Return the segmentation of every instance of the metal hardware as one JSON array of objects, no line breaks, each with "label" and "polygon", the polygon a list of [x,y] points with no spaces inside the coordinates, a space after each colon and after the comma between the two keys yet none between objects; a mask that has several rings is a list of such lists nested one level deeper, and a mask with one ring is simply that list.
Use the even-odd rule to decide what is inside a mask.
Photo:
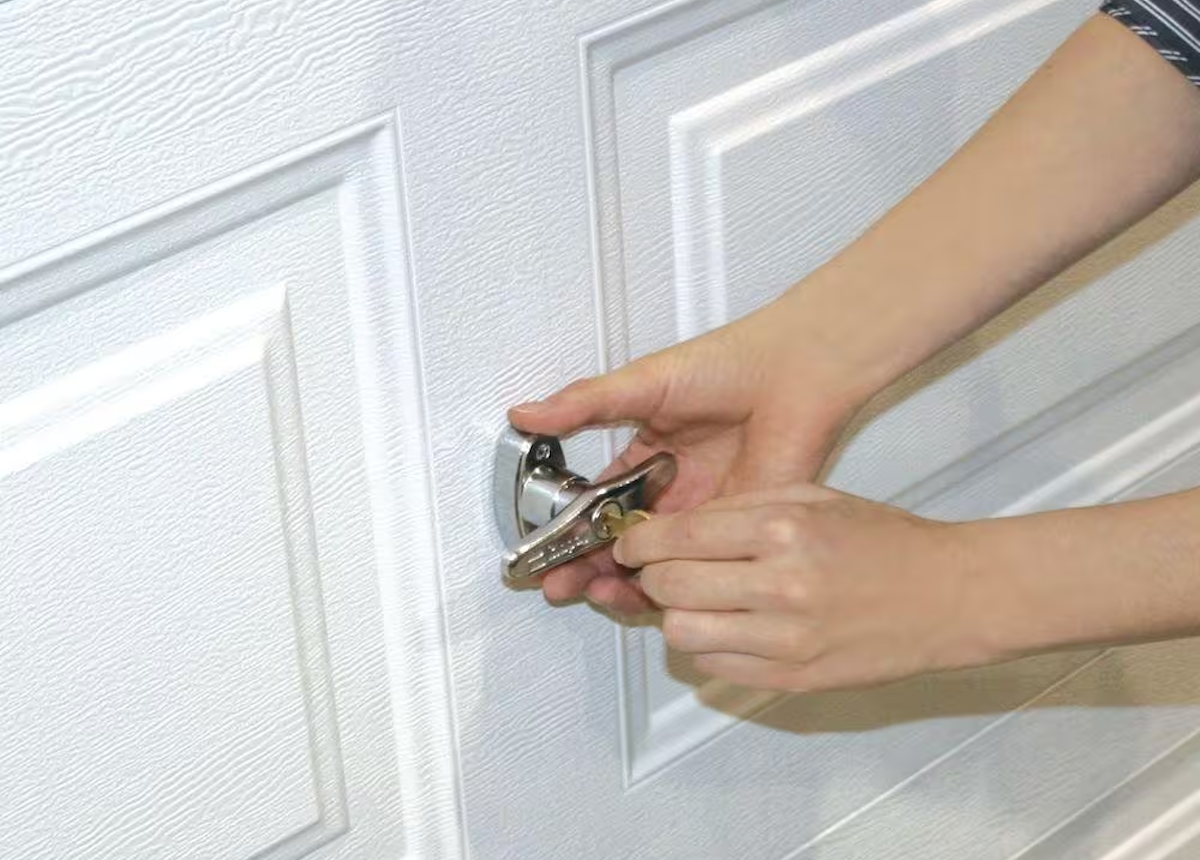
[{"label": "metal hardware", "polygon": [[512,581],[526,580],[613,542],[631,525],[649,516],[642,509],[650,505],[676,476],[675,456],[662,451],[622,475],[594,484],[567,469],[560,441],[556,437],[527,434],[509,427],[501,436],[497,448],[493,496],[495,519],[508,550],[504,565],[507,578]]},{"label": "metal hardware", "polygon": [[632,526],[650,519],[651,515],[645,511],[638,509],[623,513],[617,505],[610,505],[600,510],[603,522],[597,527],[604,529],[605,534],[615,539],[619,538]]}]

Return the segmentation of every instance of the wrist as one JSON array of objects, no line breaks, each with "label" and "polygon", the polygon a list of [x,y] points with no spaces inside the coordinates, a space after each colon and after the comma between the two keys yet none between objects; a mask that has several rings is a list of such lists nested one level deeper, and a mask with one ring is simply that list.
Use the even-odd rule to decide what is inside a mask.
[{"label": "wrist", "polygon": [[996,661],[1056,650],[1121,645],[1199,633],[1200,583],[1194,575],[1194,560],[1199,549],[1193,536],[1195,514],[1200,498],[1194,493],[1135,502],[1066,510],[960,524],[965,550],[964,574],[973,585],[972,616],[978,639]]},{"label": "wrist", "polygon": [[855,412],[872,397],[957,338],[967,328],[983,321],[981,316],[964,321],[944,296],[952,291],[935,285],[947,283],[946,274],[901,265],[885,251],[862,246],[863,240],[792,287],[761,312],[786,331],[787,342],[824,378],[836,386]]},{"label": "wrist", "polygon": [[956,560],[963,596],[959,621],[964,629],[963,636],[982,664],[1020,658],[1050,648],[1049,636],[1030,622],[1029,616],[1042,603],[1033,592],[1040,577],[1041,563],[1035,571],[1027,568],[1027,560],[1020,557],[1028,546],[1020,521],[991,519],[953,524],[957,547]]},{"label": "wrist", "polygon": [[1092,577],[1108,578],[1096,565],[1104,563],[1079,552],[1082,545],[1105,541],[1104,534],[1092,534],[1083,511],[1069,510],[1040,514],[958,523],[959,555],[965,594],[963,618],[970,640],[983,656],[980,662],[998,662],[1059,650],[1107,644],[1119,616],[1122,601],[1118,595],[1101,595],[1093,592],[1101,584]]},{"label": "wrist", "polygon": [[875,357],[884,351],[866,346],[855,332],[855,316],[844,303],[825,301],[827,274],[819,271],[745,319],[749,339],[765,347],[762,357],[764,384],[816,405],[831,424],[842,426],[896,376]]}]

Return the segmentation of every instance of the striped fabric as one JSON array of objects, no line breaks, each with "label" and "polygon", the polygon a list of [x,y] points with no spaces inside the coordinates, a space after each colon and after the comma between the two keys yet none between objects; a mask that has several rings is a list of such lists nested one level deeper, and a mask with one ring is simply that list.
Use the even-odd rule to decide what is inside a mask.
[{"label": "striped fabric", "polygon": [[1174,65],[1193,83],[1200,85],[1200,4],[1189,0],[1109,0],[1101,6],[1101,11],[1122,23],[1156,49],[1163,57]]}]

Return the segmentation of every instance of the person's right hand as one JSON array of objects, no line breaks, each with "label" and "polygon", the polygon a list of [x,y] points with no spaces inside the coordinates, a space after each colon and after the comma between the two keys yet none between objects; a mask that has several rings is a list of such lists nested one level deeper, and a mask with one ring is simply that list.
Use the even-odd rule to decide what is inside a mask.
[{"label": "person's right hand", "polygon": [[[512,424],[523,431],[560,436],[591,426],[633,422],[638,428],[636,437],[603,477],[631,468],[659,450],[676,454],[679,475],[655,505],[664,514],[691,508],[717,496],[812,480],[857,404],[826,355],[813,355],[781,300],[745,318],[703,336],[633,362],[609,374],[575,382],[545,400],[514,407],[508,415]],[[634,615],[654,608],[626,569],[614,563],[609,550],[602,550],[549,572],[542,583],[546,597],[554,603],[584,597],[619,614]]]}]

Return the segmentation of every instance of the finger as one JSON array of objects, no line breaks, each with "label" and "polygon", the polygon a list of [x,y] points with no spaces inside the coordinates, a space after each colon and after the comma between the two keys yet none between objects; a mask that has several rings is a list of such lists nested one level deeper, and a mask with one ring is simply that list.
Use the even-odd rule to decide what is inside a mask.
[{"label": "finger", "polygon": [[648,458],[662,449],[648,444],[639,437],[635,437],[623,451],[601,472],[595,481],[600,482],[628,471],[643,463]]},{"label": "finger", "polygon": [[657,609],[639,587],[634,579],[605,576],[593,580],[588,586],[586,592],[588,600],[605,608],[618,615],[634,616],[653,611]]},{"label": "finger", "polygon": [[690,610],[732,611],[770,607],[772,599],[762,577],[754,575],[756,571],[754,563],[742,561],[667,561],[649,565],[642,569],[640,580],[642,591],[660,607]]},{"label": "finger", "polygon": [[703,612],[669,609],[664,614],[662,630],[667,643],[676,650],[691,654],[714,653],[740,654],[792,663],[804,663],[819,656],[820,645],[809,626],[795,616],[757,612]]},{"label": "finger", "polygon": [[613,559],[610,551],[597,551],[552,569],[541,577],[541,584],[547,598],[553,602],[566,601],[576,599],[583,595],[588,584],[597,577],[608,576],[626,578],[633,572],[619,566]]},{"label": "finger", "polygon": [[542,588],[546,599],[553,603],[566,602],[580,598],[585,592],[588,585],[595,579],[605,574],[600,567],[589,562],[575,562],[552,570],[543,577]]},{"label": "finger", "polygon": [[657,361],[642,359],[610,373],[577,381],[544,400],[519,405],[509,410],[509,419],[513,425],[525,431],[550,435],[561,435],[573,432],[584,427],[626,421],[647,421],[657,412],[666,395],[666,381]]},{"label": "finger", "polygon": [[658,517],[635,526],[625,533],[614,546],[613,554],[618,563],[629,568],[642,568],[650,564],[671,559],[716,560],[754,559],[761,544],[761,512],[753,508],[740,508],[711,510],[701,507],[695,509]]},{"label": "finger", "polygon": [[805,690],[803,667],[755,656],[735,653],[708,653],[698,655],[692,660],[699,671],[716,678],[756,689],[779,690],[797,692]]}]

